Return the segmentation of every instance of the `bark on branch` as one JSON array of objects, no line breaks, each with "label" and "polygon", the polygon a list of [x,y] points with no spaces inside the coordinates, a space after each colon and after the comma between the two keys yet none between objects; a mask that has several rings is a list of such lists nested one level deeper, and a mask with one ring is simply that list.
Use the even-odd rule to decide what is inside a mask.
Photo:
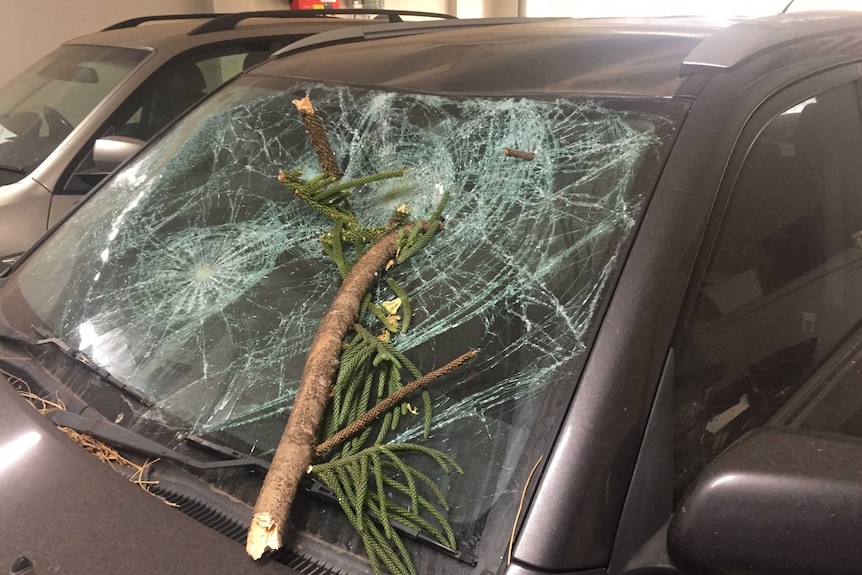
[{"label": "bark on branch", "polygon": [[[307,473],[312,461],[316,439],[331,393],[332,386],[338,370],[343,341],[356,320],[362,300],[378,273],[396,255],[398,234],[397,229],[377,241],[356,263],[346,277],[332,304],[319,325],[308,354],[294,405],[254,508],[246,545],[247,553],[257,560],[267,549],[280,549],[282,534],[301,478]],[[412,224],[400,228],[409,233]],[[428,223],[416,224],[427,228]]]},{"label": "bark on branch", "polygon": [[317,114],[307,94],[304,98],[292,101],[302,117],[308,137],[317,155],[319,164],[324,174],[339,180],[342,175],[320,118]]}]

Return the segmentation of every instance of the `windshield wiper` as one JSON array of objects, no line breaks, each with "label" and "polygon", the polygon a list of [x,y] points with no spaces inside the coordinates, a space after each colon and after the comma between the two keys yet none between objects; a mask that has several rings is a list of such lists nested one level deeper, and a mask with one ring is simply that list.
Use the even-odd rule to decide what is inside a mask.
[{"label": "windshield wiper", "polygon": [[[424,545],[472,566],[477,565],[477,559],[471,554],[462,551],[454,550],[442,544],[429,534],[424,532],[420,529],[415,529],[391,518],[389,522],[396,531]],[[229,461],[246,461],[258,468],[268,470],[269,466],[268,461],[245,454],[234,449],[205,439],[196,435],[187,435],[183,438],[190,444],[199,446],[215,453],[231,458]],[[338,503],[338,497],[325,484],[307,475],[301,481],[300,486],[311,495],[317,498],[330,503]]]},{"label": "windshield wiper", "polygon": [[266,470],[270,462],[250,456],[244,456],[231,459],[215,461],[203,461],[181,453],[108,420],[101,416],[92,416],[82,415],[63,410],[52,410],[45,416],[57,426],[69,428],[77,432],[89,435],[114,447],[130,450],[142,455],[173,461],[198,470],[208,470],[235,467],[255,467]]},{"label": "windshield wiper", "polygon": [[99,377],[103,381],[119,389],[140,403],[147,407],[151,407],[154,405],[152,401],[140,392],[124,383],[114,376],[107,370],[98,364],[82,351],[72,346],[66,342],[58,338],[48,330],[44,330],[32,325],[33,329],[43,338],[34,342],[35,345],[52,344],[56,347],[63,353],[79,363],[85,366]]},{"label": "windshield wiper", "polygon": [[19,167],[15,166],[6,165],[0,164],[0,170],[2,170],[22,175],[26,175],[27,171]]}]

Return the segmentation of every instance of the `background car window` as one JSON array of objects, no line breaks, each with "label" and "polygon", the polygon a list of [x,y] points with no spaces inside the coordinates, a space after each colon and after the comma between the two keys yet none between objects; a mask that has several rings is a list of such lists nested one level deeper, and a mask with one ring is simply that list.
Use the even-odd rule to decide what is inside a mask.
[{"label": "background car window", "polygon": [[696,307],[679,344],[675,396],[675,449],[677,497],[706,463],[747,430],[762,425],[846,339],[862,318],[862,134],[857,86],[849,84],[829,90],[786,110],[768,124],[751,147],[731,195],[712,258],[699,291]]},{"label": "background car window", "polygon": [[0,185],[16,181],[40,164],[103,99],[113,89],[146,57],[147,51],[108,47],[67,45],[59,48],[11,80],[0,88],[0,164],[7,168],[0,176]]},{"label": "background car window", "polygon": [[196,102],[244,70],[247,62],[260,62],[280,45],[266,42],[251,46],[239,46],[224,48],[175,60],[154,74],[124,106],[110,119],[103,135],[115,134],[147,140]]},{"label": "background car window", "polygon": [[[132,137],[146,142],[192,105],[244,70],[262,61],[290,39],[282,41],[260,41],[249,44],[211,49],[174,59],[152,75],[111,117],[100,132],[99,137],[114,135]],[[90,189],[101,177],[96,170],[91,150],[88,150],[63,188],[66,193],[83,193]]]}]

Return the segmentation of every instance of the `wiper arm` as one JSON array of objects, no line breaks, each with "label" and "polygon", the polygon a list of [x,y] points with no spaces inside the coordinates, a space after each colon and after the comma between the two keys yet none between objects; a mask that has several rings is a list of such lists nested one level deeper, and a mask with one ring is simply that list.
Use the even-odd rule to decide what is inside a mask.
[{"label": "wiper arm", "polygon": [[183,440],[187,443],[195,447],[202,448],[225,457],[230,461],[243,461],[248,462],[246,466],[253,467],[265,472],[269,470],[270,462],[264,459],[249,455],[224,445],[216,443],[194,434],[183,435]]},{"label": "wiper arm", "polygon": [[140,403],[147,407],[151,407],[154,405],[152,401],[140,392],[124,383],[114,376],[107,370],[98,364],[82,351],[75,348],[66,342],[58,338],[48,330],[44,330],[34,325],[33,329],[43,338],[34,342],[36,345],[51,344],[58,348],[61,352],[81,364],[85,366],[102,380],[119,389]]},{"label": "wiper arm", "polygon": [[[477,565],[477,559],[472,554],[452,549],[442,544],[429,534],[419,529],[415,529],[390,518],[389,522],[396,531],[424,545],[472,566]],[[232,461],[242,460],[256,462],[252,465],[261,469],[268,470],[270,462],[243,453],[229,447],[212,442],[196,435],[188,435],[183,438],[188,442],[224,456],[234,458]],[[335,493],[319,480],[306,475],[301,481],[300,486],[313,496],[319,499],[332,503],[339,503]]]},{"label": "wiper arm", "polygon": [[6,326],[0,325],[0,340],[25,344],[26,345],[33,345],[37,344],[37,340]]}]

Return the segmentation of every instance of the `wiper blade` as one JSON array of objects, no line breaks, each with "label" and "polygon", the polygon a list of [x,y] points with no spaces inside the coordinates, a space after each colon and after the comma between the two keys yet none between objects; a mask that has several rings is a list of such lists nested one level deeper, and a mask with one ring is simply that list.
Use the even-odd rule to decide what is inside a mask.
[{"label": "wiper blade", "polygon": [[93,417],[77,414],[63,410],[55,410],[47,413],[46,417],[56,425],[60,427],[65,427],[80,433],[89,435],[114,447],[127,449],[149,457],[155,457],[176,462],[198,470],[208,470],[235,467],[262,467],[264,463],[268,468],[268,462],[247,456],[239,458],[209,462],[200,460],[181,453],[128,429],[101,417]]},{"label": "wiper blade", "polygon": [[19,167],[15,166],[6,165],[0,164],[0,170],[11,172],[22,175],[26,175],[27,171]]},{"label": "wiper blade", "polygon": [[[477,563],[476,557],[468,553],[452,549],[442,544],[429,534],[419,529],[413,528],[390,518],[390,525],[398,532],[424,545],[474,567]],[[254,466],[268,471],[269,465],[268,461],[245,454],[234,449],[205,439],[196,435],[188,435],[183,438],[188,442],[224,456],[234,458],[233,460],[243,460],[256,462]],[[307,475],[301,480],[300,487],[316,498],[332,503],[338,503],[338,499],[334,492],[328,488],[325,484]]]},{"label": "wiper blade", "polygon": [[75,348],[66,342],[58,338],[48,330],[44,330],[34,325],[33,329],[43,338],[34,342],[36,345],[51,344],[58,348],[61,352],[81,364],[85,366],[102,380],[119,389],[140,403],[147,407],[151,407],[154,405],[152,401],[140,392],[124,383],[114,376],[107,370],[98,364],[82,351]]}]

